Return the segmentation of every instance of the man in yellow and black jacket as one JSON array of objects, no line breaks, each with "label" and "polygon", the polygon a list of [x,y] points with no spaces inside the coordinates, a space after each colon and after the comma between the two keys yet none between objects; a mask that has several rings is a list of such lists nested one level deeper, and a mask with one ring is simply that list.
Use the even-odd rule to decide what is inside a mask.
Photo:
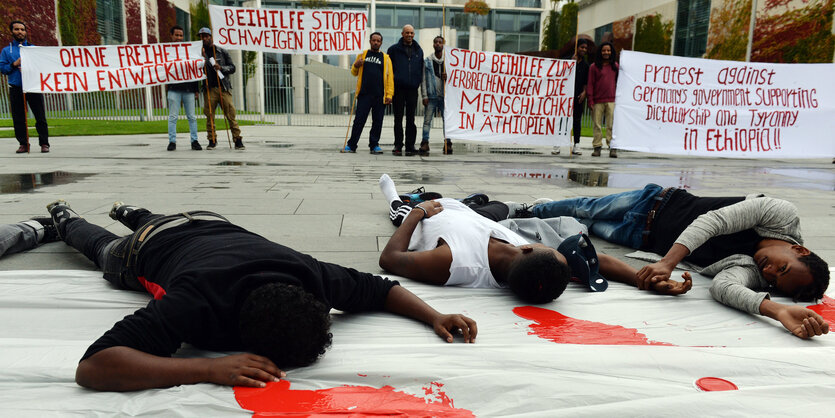
[{"label": "man in yellow and black jacket", "polygon": [[394,80],[391,60],[388,55],[380,51],[383,38],[379,32],[373,32],[370,37],[370,48],[358,56],[351,69],[352,74],[358,77],[356,92],[356,113],[352,130],[351,136],[343,152],[356,152],[358,141],[363,129],[370,111],[372,115],[372,126],[369,137],[370,154],[382,154],[383,152],[379,145],[385,106],[391,103],[394,92]]}]

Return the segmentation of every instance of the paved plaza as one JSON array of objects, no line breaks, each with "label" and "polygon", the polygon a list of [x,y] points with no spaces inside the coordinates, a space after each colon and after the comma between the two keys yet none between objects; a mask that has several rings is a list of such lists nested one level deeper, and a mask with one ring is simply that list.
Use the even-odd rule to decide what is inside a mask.
[{"label": "paved plaza", "polygon": [[[421,186],[449,197],[463,197],[472,192],[484,192],[494,200],[530,202],[539,197],[561,198],[612,193],[641,187],[647,182],[688,188],[696,195],[741,195],[758,192],[792,201],[800,210],[805,243],[831,264],[835,264],[835,194],[835,167],[830,158],[802,160],[756,160],[697,158],[621,151],[617,159],[591,157],[590,138],[582,138],[583,156],[551,155],[551,148],[455,141],[454,155],[442,155],[440,141],[433,139],[431,156],[392,157],[391,131],[383,132],[384,156],[367,154],[367,131],[356,154],[339,153],[345,137],[345,128],[268,126],[244,126],[245,151],[230,150],[222,132],[220,146],[214,151],[190,151],[185,134],[181,134],[178,151],[166,152],[167,134],[149,135],[51,138],[52,152],[16,156],[12,139],[7,140],[0,156],[1,205],[0,222],[11,222],[46,213],[45,204],[62,197],[89,220],[122,235],[129,231],[106,216],[113,201],[120,200],[163,213],[199,209],[213,210],[239,224],[266,237],[324,260],[371,272],[382,272],[376,260],[394,228],[387,218],[387,206],[376,183],[382,173],[389,173],[402,193]],[[60,269],[94,269],[93,265],[74,250],[59,242],[0,260],[1,270]],[[626,254],[626,249],[599,241],[598,249],[613,255]]]}]

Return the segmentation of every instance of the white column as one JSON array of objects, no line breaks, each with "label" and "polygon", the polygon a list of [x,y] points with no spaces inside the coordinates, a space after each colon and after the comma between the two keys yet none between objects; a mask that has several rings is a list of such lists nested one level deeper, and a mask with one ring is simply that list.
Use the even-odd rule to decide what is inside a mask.
[{"label": "white column", "polygon": [[[308,96],[309,104],[308,109],[310,114],[324,114],[324,82],[320,77],[313,75],[308,75]],[[323,62],[323,56],[319,55],[309,55],[309,61],[316,61]]]},{"label": "white column", "polygon": [[757,0],[752,0],[751,13],[749,23],[749,28],[748,41],[746,51],[746,62],[750,62],[752,50],[754,31],[756,23],[756,18]]},{"label": "white column", "polygon": [[300,68],[305,65],[305,55],[297,54],[292,56],[291,60],[292,68],[293,103],[294,104],[293,113],[300,114],[305,114],[305,86],[306,72]]}]

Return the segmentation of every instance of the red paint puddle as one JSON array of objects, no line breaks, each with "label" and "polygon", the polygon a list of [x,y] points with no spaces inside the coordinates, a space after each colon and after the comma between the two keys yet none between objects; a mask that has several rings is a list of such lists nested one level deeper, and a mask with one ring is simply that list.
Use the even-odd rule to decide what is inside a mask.
[{"label": "red paint puddle", "polygon": [[278,382],[271,382],[264,388],[234,387],[235,397],[242,408],[254,411],[253,417],[295,416],[316,417],[362,416],[371,415],[418,416],[476,417],[470,410],[454,408],[452,400],[440,389],[442,384],[433,381],[429,387],[424,387],[426,398],[395,391],[391,386],[376,388],[365,386],[347,386],[315,390],[291,390],[289,381],[283,380]]},{"label": "red paint puddle", "polygon": [[835,300],[825,295],[824,296],[820,304],[812,305],[806,307],[812,310],[821,315],[827,323],[829,323],[830,327],[835,327]]},{"label": "red paint puddle", "polygon": [[696,387],[700,390],[709,392],[710,391],[723,391],[738,390],[737,385],[730,381],[723,379],[715,377],[705,377],[698,379],[695,383]]},{"label": "red paint puddle", "polygon": [[561,344],[611,345],[653,345],[672,346],[673,344],[648,340],[646,336],[635,329],[572,318],[551,310],[529,306],[513,308],[513,312],[518,316],[537,322],[528,326],[531,330],[529,334]]}]

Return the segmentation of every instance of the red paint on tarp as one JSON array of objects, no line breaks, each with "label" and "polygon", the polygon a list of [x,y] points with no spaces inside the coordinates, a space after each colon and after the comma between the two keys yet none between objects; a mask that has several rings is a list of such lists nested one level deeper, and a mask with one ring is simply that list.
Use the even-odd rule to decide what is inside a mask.
[{"label": "red paint on tarp", "polygon": [[234,387],[235,397],[241,408],[254,411],[253,417],[266,417],[287,415],[312,417],[323,416],[329,417],[379,415],[467,417],[476,417],[470,410],[455,408],[452,401],[446,394],[439,390],[442,384],[434,382],[429,386],[424,388],[428,399],[396,391],[390,385],[379,388],[364,386],[346,386],[315,390],[290,390],[290,381],[269,382],[265,388]]},{"label": "red paint on tarp", "polygon": [[697,388],[703,391],[721,391],[738,390],[738,387],[734,383],[727,380],[715,377],[704,377],[696,380],[695,384]]},{"label": "red paint on tarp", "polygon": [[821,303],[814,305],[807,306],[807,308],[812,310],[816,312],[822,316],[827,323],[829,323],[830,327],[835,327],[835,300],[825,295],[824,295]]},{"label": "red paint on tarp", "polygon": [[517,316],[537,322],[528,326],[532,330],[528,333],[557,343],[568,344],[605,345],[653,345],[672,346],[673,344],[648,340],[646,336],[635,329],[572,318],[551,310],[531,306],[515,307],[513,311]]}]

